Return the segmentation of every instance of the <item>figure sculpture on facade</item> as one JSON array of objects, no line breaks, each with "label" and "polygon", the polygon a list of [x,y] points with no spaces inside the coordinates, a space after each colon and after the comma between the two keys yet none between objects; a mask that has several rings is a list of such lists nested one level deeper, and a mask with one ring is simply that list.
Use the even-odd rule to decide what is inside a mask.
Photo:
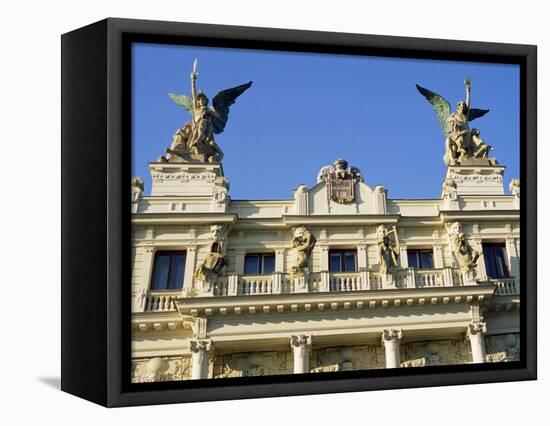
[{"label": "figure sculpture on facade", "polygon": [[490,110],[470,108],[471,96],[471,80],[466,79],[466,100],[458,102],[457,107],[455,112],[451,112],[451,107],[449,102],[440,95],[430,90],[417,85],[416,86],[419,92],[432,104],[437,115],[443,132],[445,136],[445,150],[444,161],[446,165],[497,165],[496,159],[487,157],[492,147],[484,142],[480,137],[480,133],[478,129],[469,130],[469,122],[484,116]]},{"label": "figure sculpture on facade", "polygon": [[452,225],[446,224],[447,229],[457,261],[458,261],[461,271],[469,280],[475,280],[476,272],[477,261],[480,255],[481,254],[472,248],[466,239],[460,222],[454,222]]},{"label": "figure sculpture on facade", "polygon": [[216,142],[214,135],[222,133],[228,121],[229,109],[239,96],[252,85],[251,81],[245,84],[221,91],[211,100],[213,105],[209,106],[209,99],[203,92],[197,91],[196,82],[198,77],[197,68],[197,59],[193,65],[193,70],[191,74],[191,97],[184,95],[170,93],[169,95],[172,100],[191,114],[192,118],[175,132],[172,142],[171,147],[166,150],[168,156],[159,158],[161,162],[182,162],[187,161],[212,162],[221,162],[223,158],[223,152]]},{"label": "figure sculpture on facade", "polygon": [[446,177],[444,181],[443,186],[442,194],[443,194],[442,198],[446,200],[456,201],[458,197],[457,185],[454,179],[450,177]]},{"label": "figure sculpture on facade", "polygon": [[[388,231],[386,225],[380,225],[377,229],[377,240],[380,263],[380,273],[383,275],[391,275],[397,268],[398,264],[397,262],[400,248],[398,236],[395,225],[392,225],[392,230]],[[391,245],[390,234],[394,233],[395,245]]]},{"label": "figure sculpture on facade", "polygon": [[195,278],[199,281],[206,282],[210,277],[218,275],[227,264],[227,262],[223,254],[223,245],[225,241],[226,233],[227,233],[225,227],[218,225],[211,225],[211,235],[210,237],[211,241],[210,251],[202,262],[197,268],[195,272]]},{"label": "figure sculpture on facade", "polygon": [[316,243],[316,239],[313,234],[304,227],[297,227],[294,231],[292,242],[292,246],[296,253],[296,258],[292,270],[293,274],[306,272],[308,269],[309,259],[312,251]]}]

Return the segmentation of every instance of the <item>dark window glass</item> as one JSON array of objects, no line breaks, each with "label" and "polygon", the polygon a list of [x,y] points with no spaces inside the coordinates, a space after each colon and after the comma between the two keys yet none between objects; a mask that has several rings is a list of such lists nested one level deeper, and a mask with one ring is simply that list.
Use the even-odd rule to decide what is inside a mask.
[{"label": "dark window glass", "polygon": [[339,253],[337,254],[332,252],[329,256],[329,271],[334,272],[341,272],[341,257]]},{"label": "dark window glass", "polygon": [[181,289],[183,287],[183,283],[185,270],[185,252],[157,252],[155,256],[153,279],[151,286],[151,289],[156,290]]},{"label": "dark window glass", "polygon": [[418,269],[419,267],[419,260],[417,251],[407,250],[408,266],[412,268]]},{"label": "dark window glass", "polygon": [[260,256],[258,255],[246,255],[245,258],[245,264],[244,273],[247,274],[259,274],[260,262]]},{"label": "dark window glass", "polygon": [[356,251],[352,250],[329,250],[329,272],[354,272],[357,270]]},{"label": "dark window glass", "polygon": [[275,266],[275,258],[274,254],[270,253],[263,254],[262,252],[258,254],[247,254],[245,257],[244,274],[250,275],[261,274],[270,274],[274,272]]},{"label": "dark window glass", "polygon": [[423,269],[433,269],[433,254],[432,250],[428,249],[408,249],[407,252],[408,265],[410,268]]},{"label": "dark window glass", "polygon": [[423,269],[432,269],[433,267],[433,255],[431,251],[423,251],[420,253],[421,267]]},{"label": "dark window glass", "polygon": [[487,276],[490,278],[509,278],[510,275],[507,260],[506,251],[504,243],[483,243],[483,253],[486,269]]},{"label": "dark window glass", "polygon": [[262,272],[265,274],[270,274],[274,272],[275,266],[275,256],[272,254],[265,254],[267,255],[263,255],[263,261]]}]

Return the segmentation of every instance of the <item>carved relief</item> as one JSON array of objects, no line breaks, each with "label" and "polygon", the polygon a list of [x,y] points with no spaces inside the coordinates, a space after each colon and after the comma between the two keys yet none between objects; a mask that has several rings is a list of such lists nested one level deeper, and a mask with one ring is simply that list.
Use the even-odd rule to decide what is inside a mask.
[{"label": "carved relief", "polygon": [[[395,225],[389,232],[385,225],[379,225],[376,232],[377,238],[378,250],[380,262],[380,273],[383,275],[390,275],[394,273],[398,266],[397,260],[400,252],[399,241]],[[389,236],[393,233],[394,235],[394,243],[392,243]]]},{"label": "carved relief", "polygon": [[401,357],[404,361],[401,362],[401,367],[417,367],[439,365],[446,365],[463,364],[469,362],[469,349],[467,344],[462,340],[437,340],[439,341],[420,342],[408,343],[401,346]]},{"label": "carved relief", "polygon": [[133,177],[131,180],[131,202],[134,203],[138,203],[141,198],[144,191],[144,181],[139,177]]},{"label": "carved relief", "polygon": [[294,265],[292,267],[293,274],[307,272],[308,270],[308,266],[311,253],[316,243],[316,239],[313,234],[304,227],[301,226],[294,229],[292,241],[292,246],[296,254]]},{"label": "carved relief", "polygon": [[315,373],[354,370],[377,369],[385,367],[384,352],[381,347],[373,345],[367,345],[363,346],[350,346],[344,347],[322,348],[312,351],[312,365],[311,372]]},{"label": "carved relief", "polygon": [[458,262],[462,273],[470,280],[475,280],[476,273],[477,260],[481,254],[471,247],[468,241],[467,241],[460,222],[455,222],[451,224],[446,224],[447,231],[452,245],[453,251]]},{"label": "carved relief", "polygon": [[325,181],[327,185],[327,199],[342,204],[352,203],[355,199],[355,184],[358,182],[363,182],[363,176],[361,172],[358,168],[352,166],[348,168],[348,162],[339,158],[331,165],[326,166],[321,169],[317,178],[317,182]]},{"label": "carved relief", "polygon": [[290,356],[289,352],[284,352],[267,351],[263,352],[258,352],[223,354],[217,357],[214,364],[214,378],[241,377],[246,377],[272,375],[290,374],[294,371],[289,366],[288,357]]},{"label": "carved relief", "polygon": [[505,335],[501,335],[489,336],[485,339],[487,351],[486,358],[486,362],[501,362],[520,361],[520,345],[519,334],[507,334]]},{"label": "carved relief", "polygon": [[186,380],[190,379],[191,361],[190,357],[156,357],[152,358],[132,359],[132,368],[131,379],[132,383],[137,383]]},{"label": "carved relief", "polygon": [[221,225],[211,225],[210,238],[211,243],[210,252],[203,261],[197,268],[195,272],[195,278],[199,281],[205,282],[210,278],[218,275],[227,264],[227,262],[224,256],[224,250],[225,242],[228,232],[229,232],[228,227]]},{"label": "carved relief", "polygon": [[446,177],[444,182],[443,185],[442,198],[445,200],[456,201],[458,196],[457,189],[457,185],[454,179],[450,177]]}]

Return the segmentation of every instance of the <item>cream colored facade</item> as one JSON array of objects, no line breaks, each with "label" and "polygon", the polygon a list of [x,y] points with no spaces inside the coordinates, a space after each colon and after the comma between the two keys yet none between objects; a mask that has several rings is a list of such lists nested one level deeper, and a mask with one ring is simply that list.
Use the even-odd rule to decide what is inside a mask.
[{"label": "cream colored facade", "polygon": [[[231,200],[228,193],[229,184],[220,164],[188,163],[150,163],[153,184],[150,196],[143,196],[143,183],[134,179],[132,189],[133,228],[132,275],[132,380],[138,382],[388,368],[519,360],[519,258],[520,252],[519,181],[510,181],[511,196],[504,193],[504,166],[449,166],[440,199],[390,199],[384,186],[370,186],[361,180],[354,183],[354,200],[343,204],[328,198],[326,181],[319,180],[313,187],[297,186],[289,200]],[[459,221],[469,246],[481,253],[488,242],[504,244],[510,278],[489,279],[483,254],[477,262],[475,278],[462,272],[448,231],[449,225]],[[156,253],[168,250],[185,251],[185,271],[182,290],[150,290]],[[381,273],[376,230],[381,225],[396,226],[400,244],[397,270],[391,277]],[[201,282],[194,274],[210,251],[215,227],[222,230],[222,253],[228,264],[218,275]],[[297,251],[291,245],[294,227],[305,227],[317,239],[304,273],[291,274]],[[244,268],[246,253],[272,253],[275,257],[274,272],[263,275],[245,275]],[[329,272],[329,253],[336,248],[356,252],[356,272]],[[415,269],[408,265],[407,250],[424,249],[432,252],[433,269]]]}]

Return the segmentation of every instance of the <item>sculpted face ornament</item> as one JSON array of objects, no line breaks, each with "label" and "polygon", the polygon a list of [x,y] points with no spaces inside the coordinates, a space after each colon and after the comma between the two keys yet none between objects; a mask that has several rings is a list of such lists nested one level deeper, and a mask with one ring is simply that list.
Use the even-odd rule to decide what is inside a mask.
[{"label": "sculpted face ornament", "polygon": [[355,198],[355,183],[364,181],[360,170],[355,167],[349,167],[347,161],[342,159],[338,159],[331,165],[322,168],[319,173],[317,181],[323,181],[327,183],[327,198],[340,204],[346,204],[354,202]]}]

